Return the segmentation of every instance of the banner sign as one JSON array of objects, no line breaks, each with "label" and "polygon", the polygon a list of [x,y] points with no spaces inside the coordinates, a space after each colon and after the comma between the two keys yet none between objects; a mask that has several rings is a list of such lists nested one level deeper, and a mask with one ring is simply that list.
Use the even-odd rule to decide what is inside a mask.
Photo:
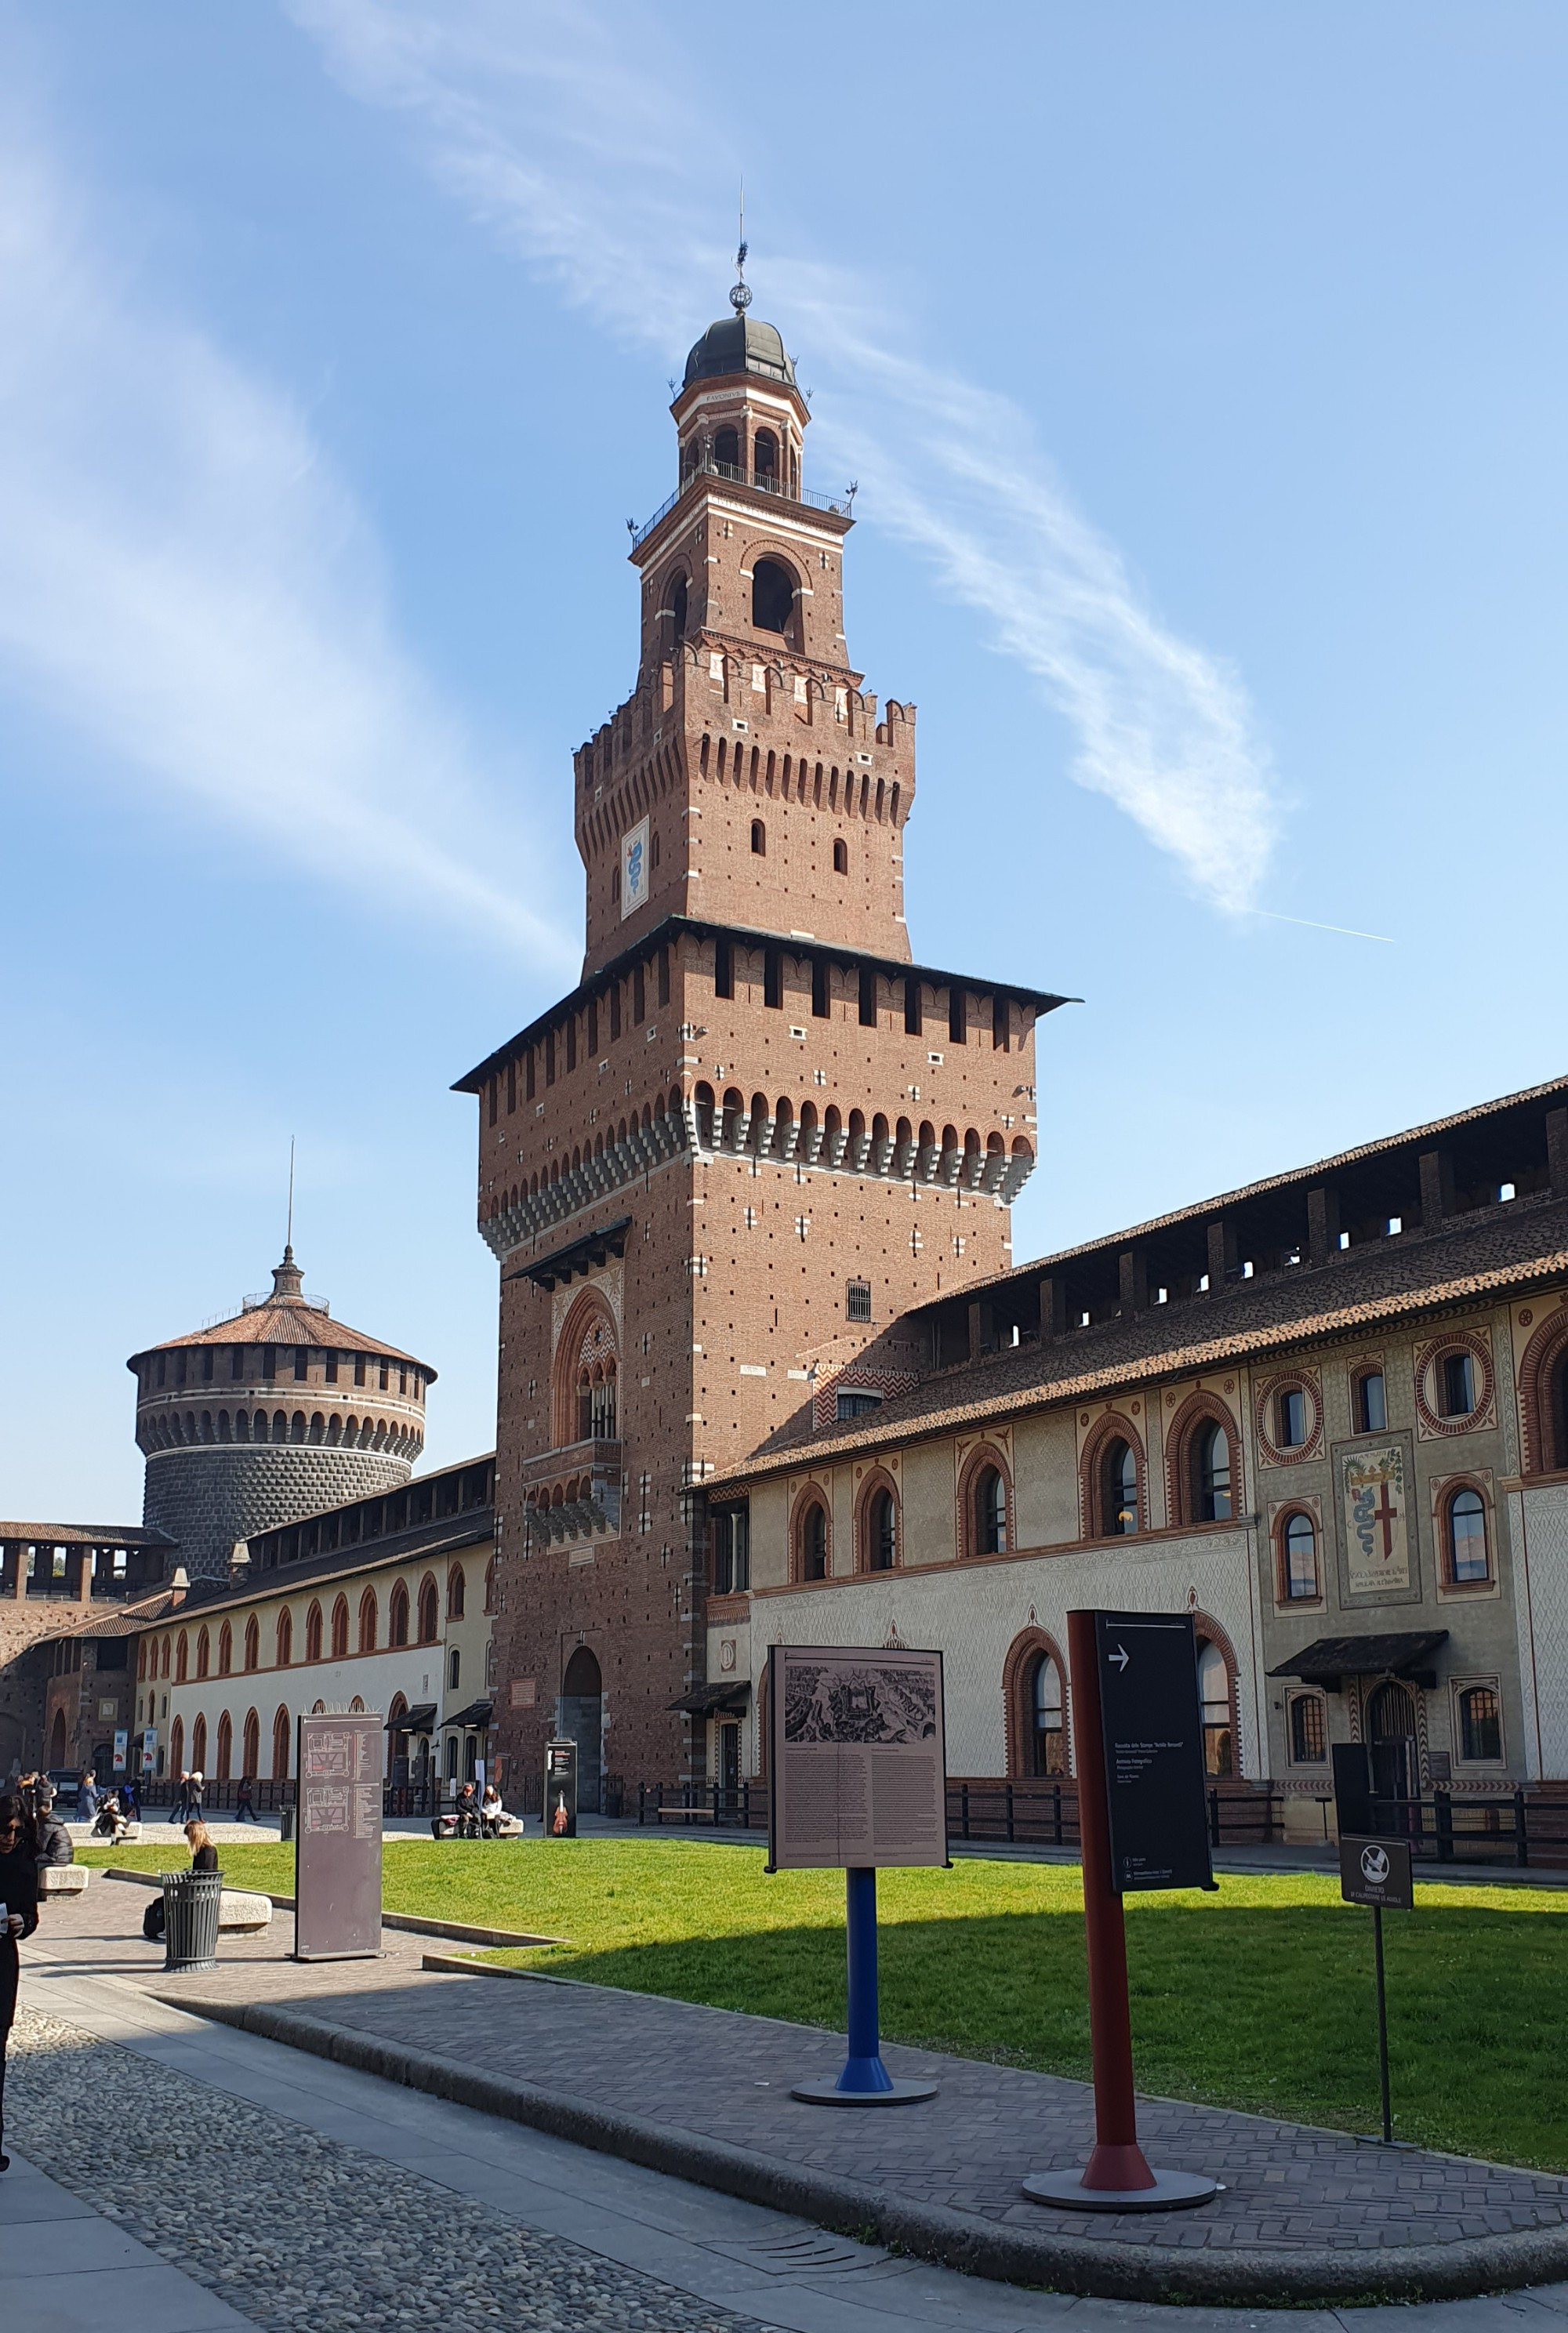
[{"label": "banner sign", "polygon": [[1095,1611],[1094,1619],[1111,1860],[1111,1887],[1117,1892],[1213,1887],[1194,1627],[1189,1614],[1133,1614]]},{"label": "banner sign", "polygon": [[552,1738],[545,1745],[545,1781],[544,1811],[544,1828],[545,1838],[575,1838],[577,1834],[577,1742],[571,1738]]},{"label": "banner sign", "polygon": [[1342,1897],[1345,1902],[1383,1909],[1414,1909],[1411,1852],[1408,1842],[1346,1835],[1340,1839]]},{"label": "banner sign", "polygon": [[141,1765],[143,1773],[152,1773],[156,1770],[157,1749],[157,1728],[145,1729],[142,1737]]},{"label": "banner sign", "polygon": [[384,1730],[378,1714],[300,1715],[297,1729],[298,1817],[295,1828],[296,1868],[295,1958],[305,1960],[377,1956],[381,1945],[382,1757]]},{"label": "banner sign", "polygon": [[129,1729],[117,1729],[113,1734],[112,1771],[122,1774],[127,1771],[129,1753]]},{"label": "banner sign", "polygon": [[943,1867],[948,1862],[943,1676],[941,1652],[884,1648],[773,1646],[769,1651],[770,1868]]},{"label": "banner sign", "polygon": [[620,915],[622,919],[629,917],[646,903],[649,889],[649,821],[646,816],[621,839],[620,894]]}]

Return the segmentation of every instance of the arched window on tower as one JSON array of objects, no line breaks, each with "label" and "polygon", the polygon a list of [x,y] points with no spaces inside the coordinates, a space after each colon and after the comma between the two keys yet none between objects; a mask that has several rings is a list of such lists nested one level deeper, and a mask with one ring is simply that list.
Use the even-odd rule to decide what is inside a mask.
[{"label": "arched window on tower", "polygon": [[688,579],[682,571],[675,577],[670,595],[670,611],[673,642],[678,643],[685,637],[688,626],[689,609]]},{"label": "arched window on tower", "polygon": [[776,492],[780,488],[778,440],[773,431],[764,428],[755,432],[753,449],[755,482],[759,487]]},{"label": "arched window on tower", "polygon": [[766,558],[758,560],[754,567],[752,620],[755,628],[783,635],[787,632],[794,602],[794,581],[786,569],[778,562]]},{"label": "arched window on tower", "polygon": [[737,473],[739,468],[740,451],[738,433],[734,427],[724,427],[716,431],[713,441],[714,461],[723,469],[726,469],[733,474]]}]

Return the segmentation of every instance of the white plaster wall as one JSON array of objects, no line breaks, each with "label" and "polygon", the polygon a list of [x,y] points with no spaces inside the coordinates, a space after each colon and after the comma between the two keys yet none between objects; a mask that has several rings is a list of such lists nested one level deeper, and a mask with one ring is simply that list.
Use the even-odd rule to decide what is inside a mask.
[{"label": "white plaster wall", "polygon": [[1568,1485],[1557,1484],[1507,1493],[1509,1533],[1516,1556],[1516,1615],[1526,1770],[1532,1780],[1568,1780],[1568,1666],[1561,1654],[1568,1635]]}]

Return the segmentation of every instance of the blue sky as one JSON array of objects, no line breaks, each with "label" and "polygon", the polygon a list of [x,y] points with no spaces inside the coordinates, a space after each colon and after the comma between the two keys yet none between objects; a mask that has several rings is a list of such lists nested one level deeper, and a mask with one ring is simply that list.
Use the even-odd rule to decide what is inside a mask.
[{"label": "blue sky", "polygon": [[573,980],[582,938],[568,756],[632,682],[636,604],[624,526],[661,502],[674,475],[666,378],[725,300],[743,171],[757,312],[778,322],[813,394],[811,476],[861,485],[847,578],[851,650],[874,689],[920,706],[919,792],[906,871],[918,954],[1082,996],[1040,1030],[1042,1163],[1015,1221],[1020,1258],[1562,1070],[1565,569],[1563,12],[1551,5],[861,5],[698,24],[669,9],[505,0],[138,0],[42,12],[0,1],[0,782],[5,787],[4,1056],[6,1283],[0,1512],[128,1521],[140,1511],[127,1353],[227,1310],[276,1260],[290,1136],[299,1139],[296,1246],[337,1312],[433,1362],[430,1458],[445,1464],[493,1436],[495,1268],[473,1231],[472,1108],[448,1083]]}]

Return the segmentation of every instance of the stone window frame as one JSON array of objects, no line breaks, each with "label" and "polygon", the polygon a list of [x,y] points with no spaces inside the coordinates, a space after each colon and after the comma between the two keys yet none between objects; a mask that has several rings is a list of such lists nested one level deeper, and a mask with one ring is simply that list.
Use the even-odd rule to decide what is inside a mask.
[{"label": "stone window frame", "polygon": [[[810,1477],[799,1487],[793,1503],[790,1520],[791,1582],[797,1586],[822,1586],[833,1578],[833,1519],[832,1500],[828,1488],[814,1477]],[[824,1570],[822,1580],[811,1580],[806,1577],[804,1534],[806,1519],[812,1509],[820,1506],[824,1513]]]},{"label": "stone window frame", "polygon": [[[1500,1591],[1496,1506],[1490,1469],[1467,1469],[1433,1479],[1429,1485],[1439,1597],[1465,1598],[1496,1596]],[[1453,1576],[1452,1502],[1464,1490],[1473,1490],[1482,1502],[1487,1569],[1486,1578],[1480,1580],[1460,1581]]]},{"label": "stone window frame", "polygon": [[[1129,1405],[1128,1410],[1111,1408],[1095,1420],[1083,1444],[1079,1461],[1080,1539],[1095,1542],[1141,1537],[1151,1528],[1149,1494],[1149,1467],[1146,1443]],[[1132,1452],[1136,1470],[1139,1523],[1134,1534],[1112,1533],[1107,1527],[1102,1475],[1108,1446],[1113,1440],[1126,1443]]]},{"label": "stone window frame", "polygon": [[[1315,1368],[1288,1368],[1272,1373],[1256,1392],[1254,1404],[1255,1424],[1260,1451],[1266,1464],[1277,1466],[1301,1464],[1323,1455],[1324,1409],[1321,1380]],[[1283,1446],[1275,1442],[1273,1428],[1278,1396],[1297,1388],[1305,1393],[1311,1414],[1307,1434],[1300,1445]]]},{"label": "stone window frame", "polygon": [[1015,1636],[1005,1656],[1002,1677],[1005,1720],[1005,1771],[1010,1780],[1049,1781],[1054,1778],[1034,1775],[1026,1765],[1026,1745],[1033,1740],[1033,1681],[1038,1660],[1048,1657],[1054,1662],[1062,1683],[1063,1730],[1066,1766],[1060,1780],[1068,1782],[1074,1771],[1072,1736],[1072,1692],[1068,1664],[1057,1639],[1033,1621]]},{"label": "stone window frame", "polygon": [[[957,1493],[958,1550],[961,1560],[1003,1560],[1015,1553],[1017,1541],[1013,1471],[1007,1453],[1000,1441],[983,1435],[966,1455],[960,1474]],[[994,1467],[1004,1486],[1006,1547],[1000,1554],[988,1553],[978,1547],[977,1489],[982,1474]]]},{"label": "stone window frame", "polygon": [[[1499,1674],[1460,1673],[1448,1679],[1454,1763],[1469,1773],[1500,1773],[1505,1771],[1508,1760],[1505,1700]],[[1500,1753],[1496,1760],[1467,1759],[1465,1755],[1462,1704],[1465,1695],[1475,1690],[1490,1691],[1496,1700]]]},{"label": "stone window frame", "polygon": [[[1300,1771],[1310,1773],[1327,1773],[1332,1764],[1327,1697],[1321,1688],[1304,1686],[1288,1690],[1284,1702],[1284,1749],[1287,1764]],[[1296,1756],[1294,1714],[1296,1705],[1303,1702],[1314,1704],[1323,1713],[1323,1730],[1324,1754],[1321,1760],[1302,1760]]]},{"label": "stone window frame", "polygon": [[[1200,1387],[1182,1400],[1165,1429],[1166,1512],[1168,1522],[1193,1529],[1235,1528],[1240,1521],[1244,1506],[1243,1455],[1240,1426],[1221,1396]],[[1223,1427],[1229,1445],[1232,1512],[1230,1518],[1203,1521],[1197,1516],[1197,1446],[1199,1429],[1207,1422]]]},{"label": "stone window frame", "polygon": [[[1323,1608],[1327,1593],[1326,1541],[1322,1497],[1314,1495],[1296,1495],[1270,1507],[1269,1529],[1274,1567],[1275,1608],[1281,1612],[1308,1611]],[[1313,1528],[1317,1588],[1314,1597],[1293,1598],[1289,1595],[1285,1531],[1292,1517],[1305,1514]]]},{"label": "stone window frame", "polygon": [[[1415,1366],[1415,1405],[1423,1437],[1448,1439],[1459,1434],[1486,1429],[1496,1425],[1496,1373],[1489,1339],[1474,1330],[1454,1330],[1429,1340],[1417,1353]],[[1429,1379],[1435,1381],[1434,1374],[1450,1353],[1467,1351],[1477,1362],[1479,1379],[1477,1400],[1471,1410],[1455,1417],[1440,1413],[1429,1397]]]},{"label": "stone window frame", "polygon": [[[854,1551],[856,1577],[884,1578],[902,1569],[904,1553],[902,1504],[899,1483],[894,1474],[880,1463],[870,1467],[857,1489],[854,1512]],[[882,1492],[891,1496],[893,1515],[893,1561],[886,1571],[874,1569],[871,1562],[871,1519],[873,1501]]]}]

